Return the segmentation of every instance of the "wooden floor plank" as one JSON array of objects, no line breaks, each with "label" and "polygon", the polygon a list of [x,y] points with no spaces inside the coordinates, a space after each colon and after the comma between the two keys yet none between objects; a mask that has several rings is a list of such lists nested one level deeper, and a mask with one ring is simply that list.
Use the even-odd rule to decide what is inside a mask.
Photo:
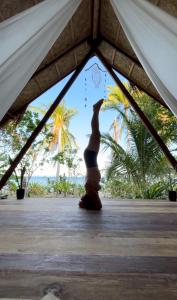
[{"label": "wooden floor plank", "polygon": [[9,227],[26,227],[35,229],[36,228],[51,228],[54,230],[59,228],[64,229],[73,230],[71,229],[94,230],[100,229],[107,230],[147,230],[170,231],[177,231],[177,219],[176,214],[172,213],[167,213],[163,214],[159,213],[137,213],[119,212],[111,215],[111,213],[107,214],[103,211],[104,212],[86,212],[75,208],[76,211],[60,212],[35,211],[33,212],[13,211],[13,213],[10,211],[0,211],[0,226],[5,228]]},{"label": "wooden floor plank", "polygon": [[62,300],[108,300],[150,300],[177,300],[177,204],[165,201],[152,201],[114,200],[108,199],[103,201],[104,207],[102,212],[88,212],[77,208],[78,199],[32,199],[23,201],[9,200],[0,201],[0,297],[12,298],[38,299],[42,296],[44,288],[50,284],[55,283],[62,287]]},{"label": "wooden floor plank", "polygon": [[26,235],[25,234],[7,235],[0,233],[0,253],[15,253],[19,252],[26,253],[35,253],[58,255],[94,255],[95,253],[98,255],[137,256],[177,256],[177,240],[172,238],[133,238],[101,237],[90,238],[86,237],[64,236],[60,237],[55,234],[51,236],[46,234],[44,235],[40,234],[39,236],[34,233]]},{"label": "wooden floor plank", "polygon": [[105,300],[109,299],[114,300],[162,300],[176,300],[177,294],[176,292],[177,288],[177,276],[161,274],[139,274],[141,275],[134,274],[98,275],[87,275],[83,276],[63,274],[59,276],[57,275],[29,273],[19,273],[9,272],[5,273],[1,276],[0,287],[0,293],[1,297],[6,297],[8,289],[8,297],[11,298],[15,297],[26,298],[31,298],[38,299],[42,296],[44,288],[51,284],[59,285],[63,291],[61,296],[62,300]]},{"label": "wooden floor plank", "polygon": [[173,274],[177,275],[177,257],[154,257],[126,256],[122,257],[118,256],[101,256],[95,255],[89,256],[79,255],[61,256],[25,254],[1,254],[0,266],[0,270],[9,271],[25,271],[48,272],[51,274],[55,274],[61,275],[61,271],[62,272],[85,274],[95,274],[124,273],[137,273],[135,274],[144,273],[158,273]]}]

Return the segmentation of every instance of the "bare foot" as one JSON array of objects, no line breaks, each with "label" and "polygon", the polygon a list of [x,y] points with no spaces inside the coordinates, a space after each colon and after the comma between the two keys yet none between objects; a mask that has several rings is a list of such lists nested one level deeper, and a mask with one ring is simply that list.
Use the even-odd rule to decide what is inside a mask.
[{"label": "bare foot", "polygon": [[95,111],[99,111],[103,103],[104,99],[100,99],[97,103],[93,105],[93,110]]},{"label": "bare foot", "polygon": [[101,210],[102,206],[101,200],[100,199],[98,193],[94,193],[90,198],[90,196],[86,194],[82,197],[80,203],[79,201],[79,206],[80,208],[84,208],[90,210]]},{"label": "bare foot", "polygon": [[85,208],[84,204],[81,200],[79,203],[79,207],[81,208]]},{"label": "bare foot", "polygon": [[97,210],[95,211],[100,210],[101,210],[102,206],[103,205],[98,204],[100,205],[96,204],[98,205],[94,204],[91,206],[89,204],[89,207],[82,202],[84,201],[80,201],[79,203],[79,207],[83,209],[90,210]]}]

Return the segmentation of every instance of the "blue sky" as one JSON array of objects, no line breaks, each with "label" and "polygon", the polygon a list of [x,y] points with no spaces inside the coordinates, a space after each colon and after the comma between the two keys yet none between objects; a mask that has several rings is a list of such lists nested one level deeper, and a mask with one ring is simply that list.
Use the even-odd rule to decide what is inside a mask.
[{"label": "blue sky", "polygon": [[[97,63],[101,69],[105,71],[104,67],[98,59],[97,57],[93,57],[86,65],[76,80],[73,84],[68,92],[64,97],[67,107],[75,108],[78,112],[76,116],[72,120],[70,124],[70,132],[75,136],[77,144],[79,145],[79,155],[81,156],[88,142],[88,138],[87,136],[90,132],[90,123],[92,115],[92,107],[95,102],[102,98],[105,98],[105,94],[107,94],[107,86],[114,86],[115,84],[108,72],[106,74],[106,83],[105,80],[105,73],[100,72],[101,76],[101,80],[99,87],[96,87],[92,79],[92,67],[89,71],[84,71],[93,65],[93,64]],[[32,106],[41,106],[42,104],[49,105],[53,102],[61,90],[68,80],[70,76],[68,76],[35,100],[32,104]],[[100,112],[100,131],[105,133],[109,131],[112,121],[116,117],[116,113],[112,111]],[[99,73],[96,73],[95,79],[99,82],[100,78]],[[103,161],[105,156],[104,154],[101,154],[101,161]],[[118,75],[121,80],[124,81],[126,80],[120,75]],[[85,108],[85,98],[87,98],[87,105]],[[86,90],[85,87],[85,80],[86,82]]]}]

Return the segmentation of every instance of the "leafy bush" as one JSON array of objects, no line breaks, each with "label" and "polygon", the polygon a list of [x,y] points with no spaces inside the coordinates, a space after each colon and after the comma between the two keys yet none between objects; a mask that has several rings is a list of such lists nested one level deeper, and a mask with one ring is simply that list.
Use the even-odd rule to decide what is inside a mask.
[{"label": "leafy bush", "polygon": [[34,182],[33,182],[29,184],[28,191],[28,196],[30,197],[31,195],[38,196],[42,196],[46,194],[46,187],[44,185]]},{"label": "leafy bush", "polygon": [[56,194],[64,194],[64,196],[68,195],[69,194],[73,194],[73,184],[69,182],[65,181],[55,181],[54,183],[53,181],[52,187],[53,185],[53,189]]},{"label": "leafy bush", "polygon": [[107,196],[115,197],[126,198],[130,198],[128,199],[134,198],[134,195],[132,193],[132,192],[135,187],[129,182],[120,180],[121,179],[112,179],[105,181],[105,182],[102,189]]},{"label": "leafy bush", "polygon": [[80,197],[85,193],[85,189],[83,185],[79,184],[75,184],[74,187],[74,194],[76,197]]},{"label": "leafy bush", "polygon": [[159,181],[159,182],[153,184],[148,187],[144,192],[144,197],[145,199],[149,199],[166,198],[166,193],[168,189],[167,185],[168,184],[163,181]]},{"label": "leafy bush", "polygon": [[163,199],[167,197],[168,183],[164,181],[161,181],[149,184],[146,188],[144,187],[139,188],[135,185],[133,183],[129,182],[126,180],[115,179],[111,179],[106,182],[105,183],[103,188],[105,193],[109,196],[114,197],[118,197],[128,199],[141,199],[139,198],[148,199],[159,199],[159,198]]}]

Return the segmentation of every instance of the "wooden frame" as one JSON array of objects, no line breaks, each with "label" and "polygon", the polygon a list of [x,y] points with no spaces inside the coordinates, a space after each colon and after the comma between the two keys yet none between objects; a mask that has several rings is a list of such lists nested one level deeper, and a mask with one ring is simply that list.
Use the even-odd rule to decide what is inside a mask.
[{"label": "wooden frame", "polygon": [[139,107],[133,98],[125,87],[112,69],[107,62],[99,50],[97,49],[96,53],[103,64],[115,81],[131,105],[142,121],[148,130],[154,138],[163,152],[170,163],[175,170],[176,172],[177,168],[177,162],[170,152],[166,145],[165,145],[163,141],[149,121],[143,112]]},{"label": "wooden frame", "polygon": [[14,170],[17,166],[32,144],[35,139],[41,131],[48,120],[58,105],[62,100],[64,96],[67,92],[76,79],[87,62],[94,52],[97,46],[97,43],[93,43],[93,45],[90,50],[81,63],[76,69],[74,73],[68,81],[51,106],[40,122],[31,135],[14,160],[11,165],[0,180],[0,191],[12,174]]}]

